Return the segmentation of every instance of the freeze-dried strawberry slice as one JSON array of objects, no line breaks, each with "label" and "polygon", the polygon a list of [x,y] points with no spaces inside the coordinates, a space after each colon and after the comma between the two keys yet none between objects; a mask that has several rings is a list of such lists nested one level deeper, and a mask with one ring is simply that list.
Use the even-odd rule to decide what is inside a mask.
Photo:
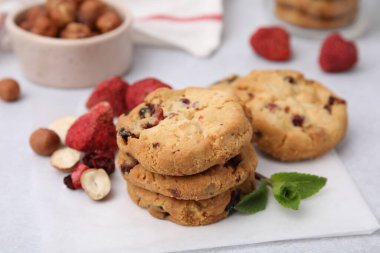
[{"label": "freeze-dried strawberry slice", "polygon": [[159,88],[167,88],[171,89],[171,86],[160,81],[160,80],[153,78],[148,78],[139,81],[128,87],[126,93],[125,99],[127,107],[127,110],[130,111],[135,107],[144,101],[145,97],[150,93]]},{"label": "freeze-dried strawberry slice", "polygon": [[252,48],[256,53],[265,58],[272,61],[285,61],[289,60],[291,56],[290,39],[288,32],[284,29],[280,27],[261,27],[251,36],[250,41]]},{"label": "freeze-dried strawberry slice", "polygon": [[128,84],[120,77],[114,77],[110,79],[105,80],[98,85],[94,90],[88,100],[86,104],[88,110],[100,102],[104,101],[108,102],[111,106],[113,110],[114,116],[118,116],[126,112],[125,94]]},{"label": "freeze-dried strawberry slice", "polygon": [[116,137],[116,130],[113,121],[113,112],[111,107],[108,102],[101,102],[95,106],[87,113],[78,118],[70,128],[66,137],[66,145],[72,148],[83,152],[102,151],[114,152],[117,150]]}]

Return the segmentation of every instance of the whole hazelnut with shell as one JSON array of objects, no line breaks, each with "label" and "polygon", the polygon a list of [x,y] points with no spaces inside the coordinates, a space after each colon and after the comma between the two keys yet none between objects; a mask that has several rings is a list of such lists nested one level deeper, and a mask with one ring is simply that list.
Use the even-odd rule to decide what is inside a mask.
[{"label": "whole hazelnut with shell", "polygon": [[34,131],[30,137],[29,141],[30,145],[34,152],[40,155],[45,156],[49,156],[60,147],[61,144],[59,136],[53,131],[49,129],[45,128],[40,128],[35,131]]},{"label": "whole hazelnut with shell", "polygon": [[60,36],[61,38],[70,39],[75,39],[91,37],[93,34],[91,30],[87,25],[79,23],[71,22],[73,23],[69,23],[61,33]]},{"label": "whole hazelnut with shell", "polygon": [[96,0],[86,0],[80,5],[77,16],[79,22],[87,25],[91,28],[94,28],[95,26],[96,21],[100,15],[101,15],[106,11],[107,7],[103,2]]},{"label": "whole hazelnut with shell", "polygon": [[119,15],[114,11],[107,11],[98,18],[96,22],[96,27],[101,33],[105,33],[110,31],[118,27],[122,22],[122,21]]},{"label": "whole hazelnut with shell", "polygon": [[20,89],[19,84],[15,80],[8,78],[6,79],[0,80],[0,98],[5,101],[9,102],[14,101],[18,99],[20,94]]}]

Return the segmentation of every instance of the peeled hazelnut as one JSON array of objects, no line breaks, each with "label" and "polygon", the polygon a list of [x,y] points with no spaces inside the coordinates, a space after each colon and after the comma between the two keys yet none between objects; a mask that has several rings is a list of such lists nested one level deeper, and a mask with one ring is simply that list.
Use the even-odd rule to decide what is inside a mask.
[{"label": "peeled hazelnut", "polygon": [[83,172],[80,179],[82,188],[84,189],[88,196],[94,200],[100,200],[104,198],[110,193],[111,187],[111,182],[109,177],[105,170],[101,169],[88,169]]},{"label": "peeled hazelnut", "polygon": [[63,172],[67,173],[71,173],[73,170],[75,166],[80,160],[81,153],[78,151],[67,147],[56,150],[52,155],[51,158],[51,165],[55,168]]},{"label": "peeled hazelnut", "polygon": [[91,37],[92,36],[92,32],[88,26],[84,24],[78,23],[73,23],[75,22],[68,24],[64,30],[60,33],[61,38],[70,39],[75,39]]},{"label": "peeled hazelnut", "polygon": [[60,144],[60,140],[58,135],[53,131],[45,128],[40,128],[35,131],[32,134],[29,139],[30,145],[34,152],[40,155],[44,156],[48,156],[50,155],[59,148]]},{"label": "peeled hazelnut", "polygon": [[58,28],[54,21],[49,18],[50,17],[44,16],[38,16],[34,23],[32,25],[32,29],[31,27],[30,32],[41,35],[45,36],[54,37],[57,35]]},{"label": "peeled hazelnut", "polygon": [[0,80],[0,98],[8,102],[14,101],[18,99],[20,94],[20,89],[19,84],[15,80],[7,78],[7,79]]},{"label": "peeled hazelnut", "polygon": [[62,144],[65,144],[66,136],[69,129],[76,120],[78,118],[74,116],[68,116],[66,117],[60,118],[56,120],[49,124],[48,129],[52,130],[53,131],[59,135]]},{"label": "peeled hazelnut", "polygon": [[118,27],[122,22],[122,21],[119,15],[114,11],[108,11],[100,16],[97,20],[96,23],[96,28],[103,33],[109,32],[110,31]]},{"label": "peeled hazelnut", "polygon": [[59,28],[61,28],[74,21],[76,17],[76,3],[71,1],[59,1],[55,4],[56,5],[52,4],[49,7],[49,14],[52,20],[56,23]]},{"label": "peeled hazelnut", "polygon": [[85,0],[80,6],[78,12],[78,20],[79,22],[87,25],[91,28],[95,27],[95,23],[99,16],[105,11],[107,7],[105,4],[98,0]]}]

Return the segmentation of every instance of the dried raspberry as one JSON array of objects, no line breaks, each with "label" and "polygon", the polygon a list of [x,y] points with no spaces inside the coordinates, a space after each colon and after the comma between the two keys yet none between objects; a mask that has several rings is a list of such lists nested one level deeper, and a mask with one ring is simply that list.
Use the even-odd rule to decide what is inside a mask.
[{"label": "dried raspberry", "polygon": [[116,130],[113,121],[113,114],[112,109],[108,102],[101,102],[95,106],[87,113],[78,118],[70,128],[68,131],[66,138],[66,145],[74,149],[84,152],[103,151],[114,152],[117,150],[116,137]]},{"label": "dried raspberry", "polygon": [[165,118],[164,115],[163,109],[160,107],[156,105],[155,104],[153,112],[152,110],[151,112],[152,114],[150,120],[144,125],[142,125],[142,128],[147,129],[151,128],[159,124],[159,122]]},{"label": "dried raspberry", "polygon": [[104,169],[107,173],[109,175],[110,175],[115,171],[114,153],[110,152],[92,152],[84,155],[83,159],[82,157],[82,162],[90,168]]},{"label": "dried raspberry", "polygon": [[89,169],[85,164],[80,163],[80,164],[77,165],[71,175],[66,176],[64,179],[64,183],[68,188],[73,190],[81,188],[81,184],[80,179],[83,172]]},{"label": "dried raspberry", "polygon": [[356,46],[353,41],[348,41],[342,38],[339,34],[335,33],[326,38],[322,45],[320,53],[319,62],[322,69],[326,72],[338,72],[345,71],[351,69],[355,65],[358,60],[358,54]]},{"label": "dried raspberry", "polygon": [[304,117],[297,114],[292,117],[292,121],[293,125],[297,127],[301,127],[303,126],[304,118]]},{"label": "dried raspberry", "polygon": [[251,36],[250,41],[251,46],[254,51],[261,56],[269,60],[276,61],[285,61],[289,60],[291,55],[290,40],[288,32],[284,29],[280,27],[264,27],[259,29]]},{"label": "dried raspberry", "polygon": [[138,136],[137,136],[131,132],[126,130],[127,129],[121,128],[118,132],[119,136],[121,136],[126,144],[128,143],[128,138],[138,138]]},{"label": "dried raspberry", "polygon": [[125,99],[127,107],[127,110],[130,111],[135,107],[144,101],[145,97],[150,93],[159,88],[167,88],[171,89],[171,86],[168,85],[155,78],[148,78],[139,81],[128,87],[126,92]]},{"label": "dried raspberry", "polygon": [[270,112],[277,110],[275,109],[279,109],[279,106],[275,103],[271,103],[273,102],[269,103],[265,106],[270,110],[268,111],[272,111]]},{"label": "dried raspberry", "polygon": [[119,77],[116,77],[109,79],[102,82],[95,88],[88,100],[86,104],[88,110],[100,102],[104,101],[108,102],[111,106],[116,117],[126,112],[126,108],[125,97],[124,95],[128,86],[126,82]]}]

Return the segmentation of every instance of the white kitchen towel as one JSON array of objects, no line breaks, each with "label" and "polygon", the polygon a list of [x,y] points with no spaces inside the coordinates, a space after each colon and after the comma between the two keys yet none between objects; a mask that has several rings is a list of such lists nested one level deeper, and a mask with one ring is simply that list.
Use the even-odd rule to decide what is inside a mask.
[{"label": "white kitchen towel", "polygon": [[[182,49],[195,56],[200,57],[205,57],[209,55],[220,46],[223,23],[223,9],[222,0],[123,0],[132,12],[134,17],[134,38],[137,43],[159,46],[169,46]],[[6,13],[27,4],[38,0],[0,0],[0,49],[8,49],[9,47],[3,25]]]}]

